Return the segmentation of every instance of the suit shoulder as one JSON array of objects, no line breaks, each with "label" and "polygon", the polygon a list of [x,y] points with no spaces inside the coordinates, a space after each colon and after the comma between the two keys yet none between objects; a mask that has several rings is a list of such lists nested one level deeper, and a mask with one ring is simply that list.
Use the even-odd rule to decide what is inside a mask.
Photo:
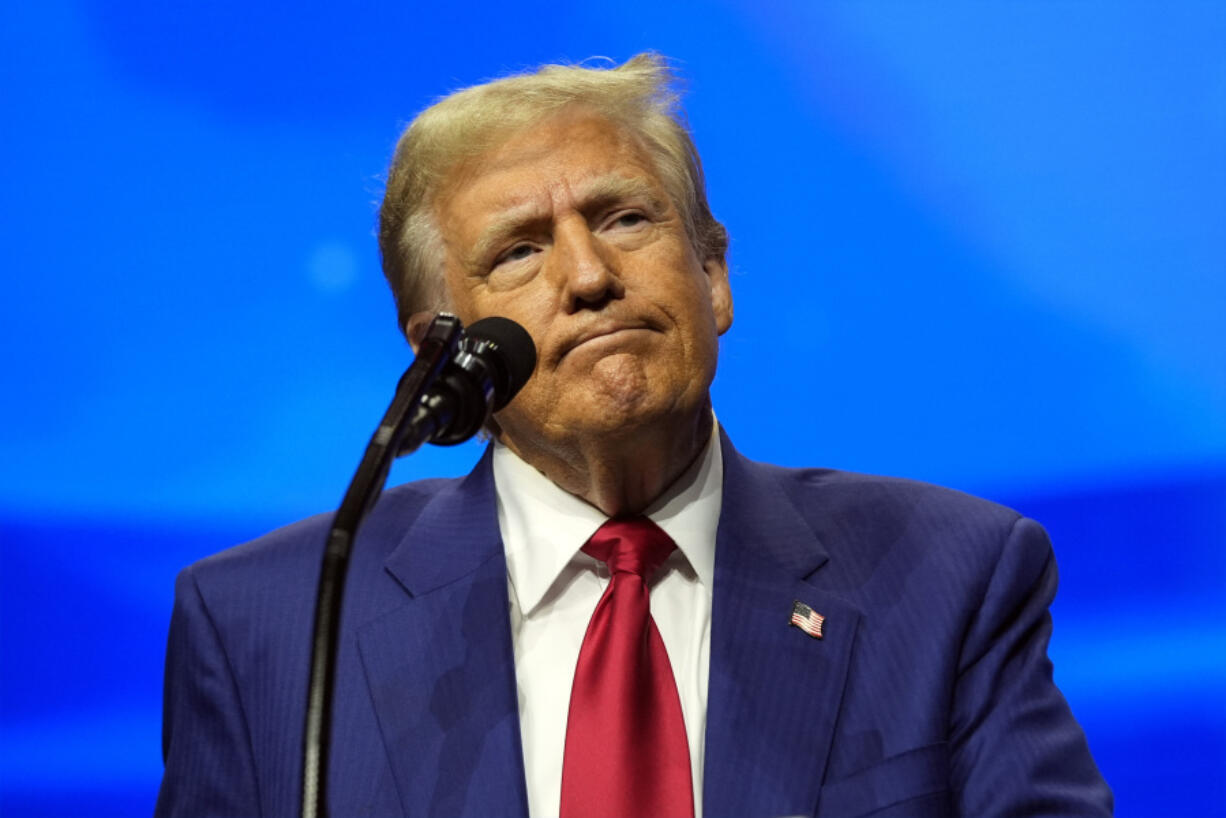
[{"label": "suit shoulder", "polygon": [[763,466],[773,472],[789,496],[804,506],[815,506],[827,514],[848,515],[869,512],[879,519],[881,515],[905,514],[918,517],[961,519],[974,518],[1011,527],[1022,515],[1001,504],[957,490],[917,480],[868,474],[824,468],[791,468]]},{"label": "suit shoulder", "polygon": [[854,564],[878,564],[889,556],[929,561],[945,565],[960,564],[983,575],[989,575],[1011,541],[1024,553],[1025,562],[1042,563],[1050,554],[1050,545],[1041,527],[1006,506],[956,490],[914,480],[827,469],[794,469],[765,466],[785,495],[832,554]]},{"label": "suit shoulder", "polygon": [[[181,572],[180,582],[191,581],[210,586],[274,582],[279,584],[303,581],[318,576],[319,562],[335,512],[328,512],[314,515],[279,528],[254,539],[209,556],[190,565]],[[389,549],[396,544],[388,534],[409,525],[437,492],[458,482],[458,478],[434,478],[406,483],[384,491],[362,525],[358,540],[364,546]]]},{"label": "suit shoulder", "polygon": [[970,615],[996,587],[998,597],[1023,598],[1051,566],[1052,546],[1041,526],[1006,506],[962,492],[918,481],[823,469],[779,469],[770,467],[777,484],[829,554],[830,560],[819,576],[822,584],[845,595],[866,610],[877,610],[883,601],[896,600],[904,587],[923,589],[924,605],[937,606],[956,616]]}]

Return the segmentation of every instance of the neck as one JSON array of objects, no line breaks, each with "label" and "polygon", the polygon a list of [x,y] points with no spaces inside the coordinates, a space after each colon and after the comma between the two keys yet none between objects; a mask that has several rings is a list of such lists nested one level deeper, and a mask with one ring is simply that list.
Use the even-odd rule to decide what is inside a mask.
[{"label": "neck", "polygon": [[655,423],[649,426],[590,436],[578,436],[546,446],[526,447],[505,436],[501,440],[523,460],[536,468],[561,488],[581,498],[611,517],[640,514],[665,492],[702,452],[712,433],[713,420],[709,402],[696,414]]}]

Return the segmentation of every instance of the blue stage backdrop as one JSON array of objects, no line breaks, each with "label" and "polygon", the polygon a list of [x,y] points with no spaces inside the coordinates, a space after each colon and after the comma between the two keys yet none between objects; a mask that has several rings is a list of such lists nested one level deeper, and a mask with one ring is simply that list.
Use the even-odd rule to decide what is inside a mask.
[{"label": "blue stage backdrop", "polygon": [[[649,48],[673,57],[688,81],[690,122],[707,165],[713,207],[729,228],[737,322],[723,341],[715,409],[739,447],[756,459],[912,476],[986,495],[1041,519],[1053,534],[1063,578],[1051,656],[1124,816],[1226,814],[1226,547],[1226,5],[1219,3],[908,3],[724,2],[270,4],[252,0],[188,3],[43,0],[5,4],[0,14],[4,309],[0,417],[0,811],[5,815],[147,815],[159,781],[161,664],[175,572],[186,563],[304,515],[334,507],[410,353],[398,334],[371,233],[385,163],[401,125],[442,92],[544,61],[626,57]],[[392,480],[465,472],[480,450],[474,443],[399,463]]]}]

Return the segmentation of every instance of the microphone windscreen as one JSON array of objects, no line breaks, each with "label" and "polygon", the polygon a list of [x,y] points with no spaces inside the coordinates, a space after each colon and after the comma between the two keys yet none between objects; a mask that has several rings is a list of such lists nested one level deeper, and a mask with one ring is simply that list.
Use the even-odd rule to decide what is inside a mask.
[{"label": "microphone windscreen", "polygon": [[482,342],[494,351],[506,376],[505,383],[495,384],[494,411],[500,410],[513,398],[529,379],[535,367],[537,356],[534,342],[528,332],[519,324],[508,318],[495,316],[482,319],[472,324],[466,331],[466,336],[473,341]]}]

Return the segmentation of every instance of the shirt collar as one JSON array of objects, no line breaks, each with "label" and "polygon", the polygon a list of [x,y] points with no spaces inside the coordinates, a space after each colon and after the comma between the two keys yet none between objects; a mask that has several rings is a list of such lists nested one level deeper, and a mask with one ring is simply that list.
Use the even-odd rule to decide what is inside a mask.
[{"label": "shirt collar", "polygon": [[[609,519],[602,511],[559,487],[501,443],[494,442],[493,467],[500,527],[507,559],[508,574],[522,614],[529,615],[595,531]],[[713,423],[712,434],[703,452],[645,513],[674,540],[701,584],[709,591],[713,588],[715,540],[722,501],[722,457],[717,424]]]}]

